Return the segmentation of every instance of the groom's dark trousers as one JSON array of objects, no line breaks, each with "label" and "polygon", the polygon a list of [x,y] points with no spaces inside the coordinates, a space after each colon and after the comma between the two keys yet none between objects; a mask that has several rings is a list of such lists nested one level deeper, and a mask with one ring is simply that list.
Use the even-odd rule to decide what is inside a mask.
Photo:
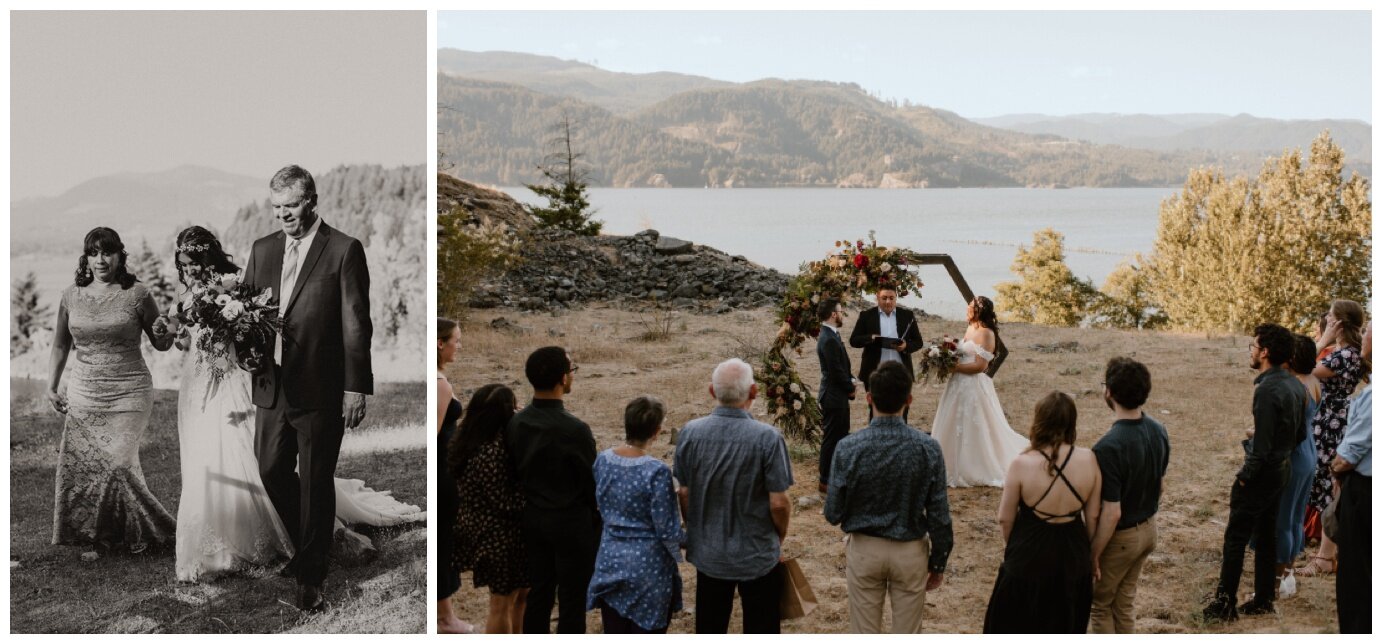
[{"label": "groom's dark trousers", "polygon": [[[369,274],[361,242],[321,222],[303,260],[285,305],[280,298],[286,236],[281,231],[255,241],[246,269],[246,283],[258,288],[272,288],[281,308],[281,366],[274,365],[253,377],[253,401],[257,408],[255,446],[262,482],[297,551],[288,567],[302,585],[321,586],[327,575],[328,556],[334,532],[335,510],[334,473],[344,432],[343,403],[345,391],[368,395],[374,393],[370,354],[372,324],[369,315]],[[271,358],[273,347],[265,348]]]}]

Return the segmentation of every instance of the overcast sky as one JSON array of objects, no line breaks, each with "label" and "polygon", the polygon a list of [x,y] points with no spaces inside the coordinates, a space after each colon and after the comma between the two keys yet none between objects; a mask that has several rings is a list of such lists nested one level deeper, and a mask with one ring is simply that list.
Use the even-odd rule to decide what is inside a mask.
[{"label": "overcast sky", "polygon": [[1371,16],[1366,12],[1009,12],[440,12],[438,46],[477,51],[515,51],[574,59],[622,72],[672,71],[742,82],[768,77],[855,82],[885,98],[907,99],[974,118],[1016,113],[1243,113],[1282,119],[1344,118],[1371,121]]},{"label": "overcast sky", "polygon": [[297,163],[320,175],[338,164],[375,163],[390,166],[427,163],[427,64],[426,11],[403,12],[11,12],[11,199],[56,195],[90,178],[121,172],[151,172],[195,164],[266,179],[287,163]]}]

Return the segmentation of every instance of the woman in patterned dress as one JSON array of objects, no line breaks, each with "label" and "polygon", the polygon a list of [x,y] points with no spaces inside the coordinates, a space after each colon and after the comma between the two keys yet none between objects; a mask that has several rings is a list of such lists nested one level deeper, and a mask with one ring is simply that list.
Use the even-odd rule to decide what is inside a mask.
[{"label": "woman in patterned dress", "polygon": [[649,395],[633,399],[625,408],[625,445],[601,452],[593,465],[597,499],[603,524],[601,540],[587,598],[587,610],[599,607],[605,634],[666,633],[672,614],[682,608],[682,586],[677,564],[681,559],[680,548],[685,539],[670,467],[646,452],[660,432],[665,413],[662,401]]},{"label": "woman in patterned dress", "polygon": [[[146,288],[126,268],[127,254],[117,232],[100,226],[87,233],[74,284],[64,291],[57,315],[47,395],[54,409],[66,416],[56,474],[53,545],[93,545],[108,549],[122,548],[137,553],[153,545],[163,545],[173,541],[176,522],[145,484],[138,452],[152,412],[152,378],[141,352],[141,334],[146,335],[157,350],[167,351],[175,340],[162,323],[157,305]],[[76,350],[65,393],[60,386],[71,350]]]},{"label": "woman in patterned dress", "polygon": [[[1335,497],[1330,466],[1346,426],[1351,393],[1370,368],[1361,356],[1361,332],[1364,315],[1362,307],[1352,300],[1335,300],[1329,310],[1325,332],[1316,345],[1322,348],[1333,344],[1337,347],[1315,367],[1313,374],[1322,382],[1322,393],[1313,422],[1313,436],[1316,444],[1317,468],[1310,496],[1310,505],[1321,513]],[[1322,533],[1318,551],[1304,567],[1296,570],[1295,575],[1305,577],[1332,574],[1336,568],[1336,545]]]},{"label": "woman in patterned dress", "polygon": [[489,588],[490,598],[486,633],[517,633],[521,631],[529,586],[528,565],[521,524],[524,497],[518,489],[503,436],[503,430],[517,410],[517,400],[513,391],[503,385],[489,384],[476,391],[467,405],[459,428],[449,444],[447,460],[456,484],[459,500],[454,529],[454,566],[457,571],[473,571],[473,586]]}]

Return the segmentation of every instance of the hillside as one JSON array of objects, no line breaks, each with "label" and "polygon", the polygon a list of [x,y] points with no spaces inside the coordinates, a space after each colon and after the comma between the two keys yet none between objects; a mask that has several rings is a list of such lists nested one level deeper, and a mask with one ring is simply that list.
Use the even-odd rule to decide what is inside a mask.
[{"label": "hillside", "polygon": [[777,186],[859,187],[1156,186],[1179,184],[1191,166],[1220,161],[1212,155],[1156,152],[1070,142],[1049,136],[1021,134],[976,124],[950,113],[923,107],[898,107],[872,98],[855,85],[805,81],[767,80],[724,88],[687,91],[625,117],[574,98],[549,95],[513,84],[443,76],[439,77],[439,144],[449,173],[483,183],[515,185],[540,179],[537,167],[550,148],[552,126],[566,115],[577,124],[576,147],[586,155],[592,186],[754,187]]},{"label": "hillside", "polygon": [[727,87],[733,83],[696,76],[667,72],[640,74],[613,72],[585,63],[529,54],[509,52],[474,52],[445,48],[438,51],[437,62],[439,72],[450,75],[516,84],[550,95],[572,97],[618,114],[628,113],[651,105],[684,91],[713,87]]}]

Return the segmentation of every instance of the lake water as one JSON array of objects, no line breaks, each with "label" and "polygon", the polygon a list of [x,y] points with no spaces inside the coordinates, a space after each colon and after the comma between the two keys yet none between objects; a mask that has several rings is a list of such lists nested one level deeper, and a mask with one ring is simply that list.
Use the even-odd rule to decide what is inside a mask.
[{"label": "lake water", "polygon": [[[1097,288],[1117,265],[1137,252],[1149,253],[1156,237],[1159,203],[1179,191],[1174,188],[1037,190],[1031,189],[868,190],[864,189],[748,189],[741,190],[592,188],[589,195],[607,234],[628,235],[651,227],[666,235],[709,246],[794,275],[802,262],[820,259],[833,252],[835,239],[865,239],[872,229],[880,245],[909,248],[918,252],[950,254],[975,293],[993,296],[996,283],[1014,279],[1009,269],[1019,244],[1031,245],[1033,233],[1049,226],[1065,235],[1066,262],[1077,276],[1092,279]],[[962,318],[965,303],[942,266],[919,267],[925,286],[921,299],[908,297],[903,304],[954,319]],[[508,194],[525,203],[546,203],[526,188],[503,188]]]}]

